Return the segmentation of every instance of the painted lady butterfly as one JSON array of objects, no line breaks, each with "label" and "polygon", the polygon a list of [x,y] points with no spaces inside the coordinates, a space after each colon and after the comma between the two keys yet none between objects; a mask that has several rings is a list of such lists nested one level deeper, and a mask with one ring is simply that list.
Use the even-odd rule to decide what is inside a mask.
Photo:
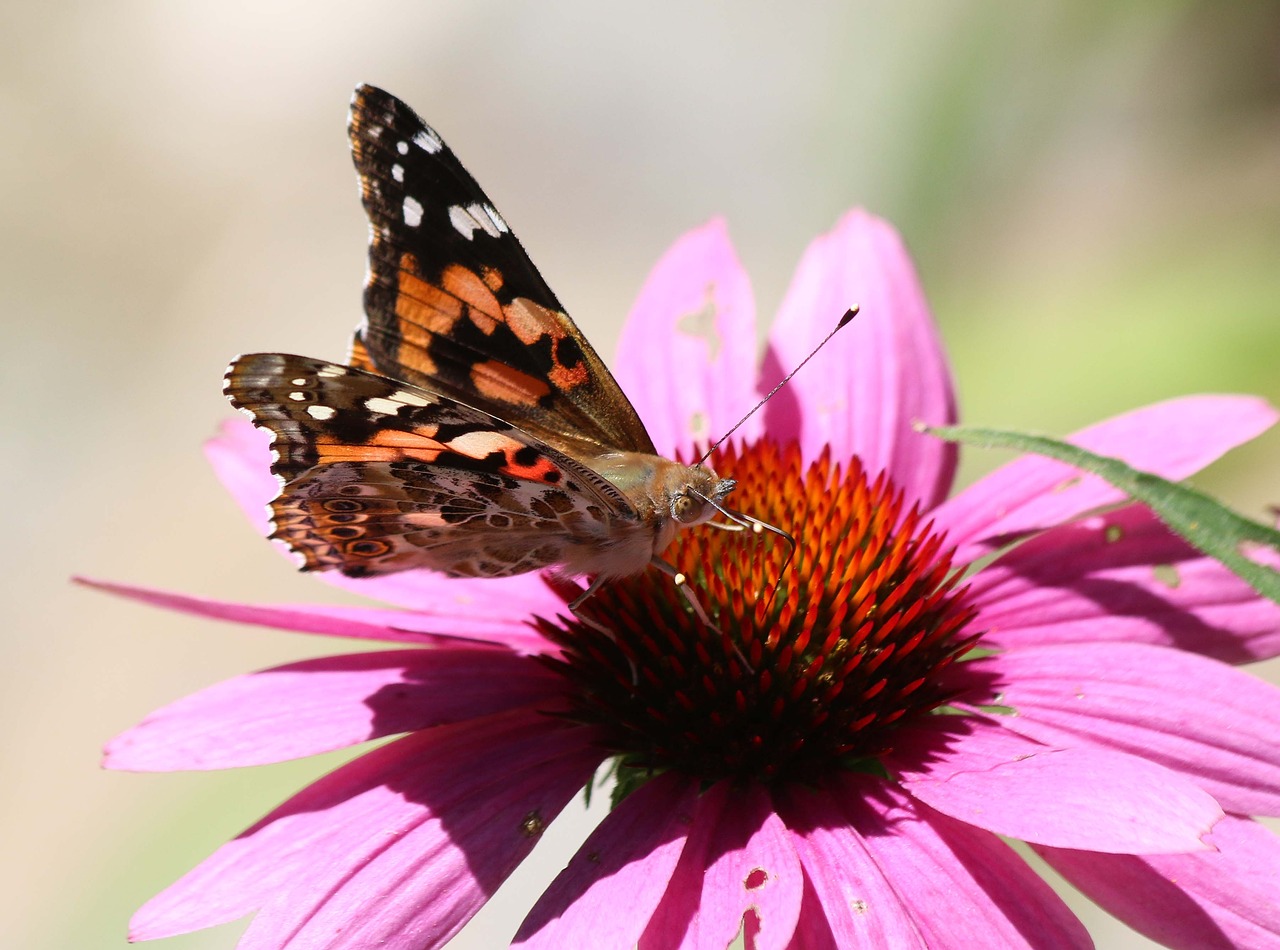
[{"label": "painted lady butterfly", "polygon": [[362,85],[353,98],[348,132],[371,228],[364,322],[356,331],[348,366],[279,353],[241,355],[226,372],[225,391],[232,404],[274,435],[274,472],[282,486],[271,506],[274,534],[303,559],[302,570],[338,570],[355,577],[427,567],[455,576],[501,577],[551,567],[600,581],[638,573],[652,563],[675,573],[659,556],[680,529],[709,521],[722,507],[734,484],[702,464],[685,465],[659,456],[638,415],[602,361],[561,306],[491,202],[438,135],[401,101],[379,89]]}]

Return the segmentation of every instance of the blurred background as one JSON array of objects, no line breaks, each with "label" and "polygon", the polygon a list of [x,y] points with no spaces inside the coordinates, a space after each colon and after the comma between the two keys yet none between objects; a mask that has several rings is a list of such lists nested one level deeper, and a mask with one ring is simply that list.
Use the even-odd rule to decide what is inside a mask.
[{"label": "blurred background", "polygon": [[[199,445],[231,411],[219,393],[224,364],[239,351],[277,349],[340,358],[359,313],[366,230],[345,140],[346,103],[356,82],[376,82],[407,100],[445,135],[518,232],[561,299],[605,355],[649,267],[681,232],[724,214],[768,323],[804,245],[855,203],[895,221],[913,250],[954,364],[964,420],[1062,433],[1148,402],[1196,391],[1242,391],[1280,398],[1280,4],[978,0],[792,4],[672,2],[616,7],[578,0],[521,5],[492,2],[64,2],[0,6],[0,315],[5,328],[0,486],[4,496],[3,742],[1,898],[7,945],[26,949],[123,947],[127,918],[139,904],[333,762],[321,760],[224,774],[132,775],[98,771],[100,744],[157,706],[238,672],[343,648],[341,644],[165,614],[70,586],[72,572],[261,603],[332,599],[339,594],[298,575],[251,531],[205,467]],[[499,947],[593,821],[577,808],[453,947]],[[1198,481],[1254,517],[1280,498],[1280,436],[1271,433],[1217,465]],[[159,944],[183,950],[232,947],[241,924]],[[1143,946],[1121,926],[1082,910],[1102,947]],[[961,473],[966,482],[1003,459],[971,454]]]}]

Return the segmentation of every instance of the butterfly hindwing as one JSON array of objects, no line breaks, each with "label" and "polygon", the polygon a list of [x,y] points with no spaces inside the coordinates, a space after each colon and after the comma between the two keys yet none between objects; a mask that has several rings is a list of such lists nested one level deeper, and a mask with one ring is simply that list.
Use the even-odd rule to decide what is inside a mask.
[{"label": "butterfly hindwing", "polygon": [[353,99],[348,131],[370,225],[369,272],[365,292],[366,323],[357,331],[352,354],[352,365],[406,381],[501,417],[564,452],[579,453],[601,447],[652,454],[654,447],[637,414],[606,367],[558,302],[491,201],[436,133],[399,99],[374,87],[361,86]]},{"label": "butterfly hindwing", "polygon": [[565,560],[565,544],[600,533],[609,522],[633,523],[635,514],[625,497],[602,476],[509,423],[447,397],[356,368],[285,354],[250,354],[237,359],[227,372],[225,390],[232,403],[273,434],[276,459],[271,469],[283,486],[271,507],[276,536],[304,558],[306,569],[339,569],[357,575],[424,566],[454,574],[498,576],[549,566]]}]

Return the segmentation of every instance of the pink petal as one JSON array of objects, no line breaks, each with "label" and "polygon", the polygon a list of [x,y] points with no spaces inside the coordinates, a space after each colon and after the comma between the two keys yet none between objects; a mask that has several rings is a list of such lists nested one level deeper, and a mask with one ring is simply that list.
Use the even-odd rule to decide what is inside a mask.
[{"label": "pink petal", "polygon": [[[501,646],[527,655],[556,649],[529,624],[527,618],[500,619],[492,608],[483,608],[470,615],[467,605],[458,604],[451,615],[333,605],[267,606],[240,604],[79,577],[75,581],[86,586],[163,608],[210,618],[285,630],[348,638],[439,646]],[[434,625],[448,629],[445,633],[431,632],[428,628]]]},{"label": "pink petal", "polygon": [[[452,617],[458,609],[494,618],[523,618],[536,614],[550,617],[563,610],[565,601],[553,593],[537,574],[491,579],[458,579],[427,570],[415,570],[382,576],[351,578],[333,570],[314,574],[319,581],[380,601],[417,610],[427,616]],[[269,534],[268,504],[279,493],[279,483],[269,472],[271,461],[270,436],[243,419],[225,421],[218,435],[205,444],[206,454],[220,479],[250,519],[259,534]],[[275,548],[296,566],[297,560],[284,544],[273,542]]]},{"label": "pink petal", "polygon": [[654,779],[630,796],[599,825],[537,903],[521,927],[512,946],[534,950],[556,950],[581,944],[588,934],[596,947],[634,947],[668,885],[685,843],[697,795],[697,783],[669,773]]},{"label": "pink petal", "polygon": [[268,504],[279,492],[279,482],[270,472],[272,439],[268,432],[255,428],[246,418],[238,417],[222,422],[217,435],[204,444],[205,453],[218,478],[240,506],[260,535],[269,534]]},{"label": "pink petal", "polygon": [[1044,859],[1084,894],[1120,920],[1166,947],[1194,950],[1209,948],[1275,947],[1280,941],[1280,838],[1254,821],[1229,815],[1216,825],[1210,839],[1216,850],[1192,854],[1147,856],[1104,855],[1037,847]]},{"label": "pink petal", "polygon": [[277,762],[346,747],[380,737],[478,717],[523,706],[552,707],[563,691],[563,680],[533,660],[500,651],[473,649],[401,650],[313,659],[227,680],[156,711],[108,744],[104,767],[137,771],[206,770]]},{"label": "pink petal", "polygon": [[788,790],[781,811],[799,839],[796,844],[806,870],[822,898],[823,910],[833,927],[838,947],[931,948],[965,950],[972,947],[1080,948],[1092,946],[1086,931],[1062,901],[1015,853],[994,836],[931,811],[888,783],[865,776],[843,775],[824,791]]},{"label": "pink petal", "polygon": [[1238,664],[1280,653],[1280,605],[1258,595],[1251,587],[1214,559],[1202,555],[1162,525],[1146,507],[1131,507],[1055,528],[1023,543],[972,578],[970,600],[980,609],[972,627],[984,630],[984,645],[999,649],[1098,641],[1103,640],[1171,646]]},{"label": "pink petal", "polygon": [[[684,235],[660,260],[648,278],[622,332],[614,375],[642,417],[659,453],[671,457],[680,449],[690,459],[694,443],[705,445],[723,435],[757,403],[755,307],[749,280],[737,257],[722,219],[716,219]],[[752,440],[758,436],[760,421],[754,417],[737,434]]]},{"label": "pink petal", "polygon": [[882,825],[884,819],[875,805],[883,784],[869,780],[855,780],[833,793],[825,789],[790,788],[778,794],[780,814],[793,835],[793,843],[837,947],[879,947],[906,948],[926,946],[910,903],[904,899],[874,857],[864,836]]},{"label": "pink petal", "polygon": [[924,727],[899,731],[894,751],[883,759],[887,768],[898,773],[905,791],[945,815],[1005,836],[1060,847],[1123,853],[1174,853],[1206,848],[1201,840],[1223,813],[1212,797],[1177,773],[1142,758],[1083,745],[1058,749],[1025,739],[999,723],[974,716],[959,720],[950,716]]},{"label": "pink petal", "polygon": [[565,600],[550,589],[541,574],[533,573],[497,578],[452,578],[440,573],[424,569],[353,579],[335,571],[318,572],[313,576],[326,584],[376,600],[397,605],[428,617],[452,617],[458,613],[500,621],[507,619],[526,619],[534,615],[549,617],[565,612]]},{"label": "pink petal", "polygon": [[[1186,478],[1237,445],[1247,442],[1272,426],[1278,417],[1276,410],[1262,400],[1248,396],[1204,395],[1178,398],[1121,415],[1071,435],[1068,441],[1099,454],[1119,458],[1133,466],[1173,480]],[[947,531],[950,542],[959,546],[958,563],[966,563],[987,554],[1001,537],[1054,526],[1098,507],[1122,501],[1124,494],[1096,476],[1083,474],[1074,467],[1042,457],[1024,456],[996,470],[937,508],[933,514],[938,527]]]},{"label": "pink petal", "polygon": [[767,793],[756,784],[741,789],[723,781],[705,792],[696,804],[690,834],[665,894],[638,944],[639,950],[691,950],[729,946],[740,931],[747,929],[749,945],[760,950],[786,949],[797,923],[803,891],[803,875],[788,832],[774,812]]},{"label": "pink petal", "polygon": [[550,822],[600,761],[587,731],[521,710],[415,733],[370,752],[320,779],[228,844],[141,909],[132,921],[131,940],[150,939],[186,932],[231,920],[263,907],[240,946],[266,948],[439,947],[468,920],[537,841],[536,824]]},{"label": "pink petal", "polygon": [[954,421],[956,412],[949,368],[914,267],[896,231],[888,223],[859,209],[847,213],[832,231],[813,242],[802,259],[771,332],[761,379],[765,391],[804,358],[852,305],[860,305],[861,311],[768,405],[765,429],[780,440],[799,438],[804,458],[812,461],[828,444],[837,461],[859,454],[870,476],[886,469],[911,502],[920,501],[927,508],[939,502],[950,488],[956,460],[955,447],[914,431],[913,423],[947,424]]},{"label": "pink petal", "polygon": [[[821,898],[817,895],[811,882],[806,874],[798,923],[787,950],[841,950],[842,946],[849,945],[838,943],[827,920]],[[872,946],[875,944],[864,944],[864,946]]]},{"label": "pink petal", "polygon": [[1230,810],[1248,814],[1280,814],[1280,749],[1275,740],[1280,727],[1280,688],[1224,664],[1181,651],[1138,644],[1102,643],[1081,646],[1038,647],[1011,651],[963,664],[975,679],[990,676],[986,689],[1018,713],[1001,721],[1010,729],[1050,745],[1087,745],[1129,752],[1187,776]]}]

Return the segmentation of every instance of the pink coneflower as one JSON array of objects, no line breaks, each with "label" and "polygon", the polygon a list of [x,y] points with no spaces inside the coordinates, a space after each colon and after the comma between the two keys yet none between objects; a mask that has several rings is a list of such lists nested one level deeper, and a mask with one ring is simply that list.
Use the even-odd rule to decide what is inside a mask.
[{"label": "pink coneflower", "polygon": [[[617,373],[663,452],[691,454],[694,441],[723,431],[855,301],[863,313],[712,462],[738,481],[734,505],[797,535],[795,558],[780,575],[784,546],[733,532],[685,531],[667,556],[685,572],[716,628],[698,622],[666,576],[653,572],[606,586],[582,607],[588,623],[566,618],[567,583],[532,576],[466,583],[424,573],[335,582],[403,608],[253,607],[114,586],[113,590],[176,609],[285,629],[394,642],[396,649],[305,661],[224,682],[159,711],[109,744],[107,766],[135,770],[209,769],[273,762],[399,735],[306,788],[148,903],[133,919],[132,940],[164,937],[255,914],[242,948],[441,947],[482,905],[603,762],[615,757],[622,798],[521,924],[514,944],[527,948],[726,948],[741,932],[754,948],[1089,946],[1089,934],[1005,838],[1021,839],[1101,907],[1170,947],[1257,946],[1280,944],[1280,846],[1250,815],[1280,815],[1280,691],[1228,665],[1280,653],[1280,608],[1180,541],[1104,482],[1042,458],[1019,458],[949,500],[955,451],[911,427],[953,420],[950,377],[913,268],[892,228],[856,211],[808,249],[771,333],[762,380],[756,370],[752,294],[719,222],[685,236],[658,265],[629,320]],[[1073,442],[1177,480],[1273,424],[1277,412],[1252,397],[1195,396],[1148,407],[1077,433]],[[256,519],[274,489],[263,439],[244,424],[228,426],[209,451],[220,476]],[[714,327],[695,325],[713,302]]]}]

